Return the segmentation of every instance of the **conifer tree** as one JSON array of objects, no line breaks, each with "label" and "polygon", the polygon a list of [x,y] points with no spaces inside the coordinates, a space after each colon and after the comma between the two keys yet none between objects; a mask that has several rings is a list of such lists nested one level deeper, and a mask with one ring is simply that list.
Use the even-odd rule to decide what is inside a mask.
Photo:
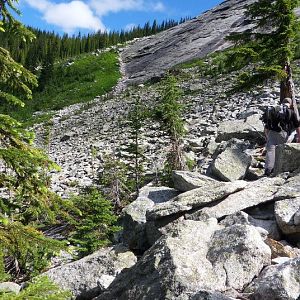
[{"label": "conifer tree", "polygon": [[[40,151],[32,147],[33,137],[32,133],[22,128],[21,124],[8,115],[0,114],[0,221],[0,259],[3,259],[0,263],[0,281],[5,275],[5,270],[16,275],[33,273],[43,268],[49,255],[62,247],[61,243],[44,237],[42,233],[37,230],[35,225],[54,221],[61,212],[62,201],[48,189],[47,171],[57,167]],[[32,97],[31,88],[37,85],[36,77],[22,66],[14,61],[7,50],[0,48],[0,103],[5,103],[12,105],[25,106],[24,102]],[[33,39],[34,35],[21,24],[13,18],[8,9],[12,9],[17,12],[13,5],[17,1],[7,0],[0,0],[0,31],[9,31],[25,41]]]},{"label": "conifer tree", "polygon": [[155,117],[160,123],[162,128],[168,135],[170,139],[171,143],[171,148],[167,156],[166,169],[167,177],[171,172],[173,170],[183,170],[186,168],[183,156],[182,145],[182,138],[185,133],[184,122],[182,117],[183,105],[178,101],[182,94],[181,90],[178,86],[176,78],[172,75],[168,75],[160,84],[160,98],[159,103],[155,110]]},{"label": "conifer tree", "polygon": [[227,38],[234,43],[234,48],[227,53],[227,63],[235,69],[239,69],[247,65],[252,67],[240,75],[237,88],[249,88],[256,84],[259,84],[270,78],[280,80],[280,102],[287,97],[292,98],[295,105],[295,94],[292,73],[291,62],[295,54],[296,40],[296,34],[299,29],[299,22],[295,15],[294,10],[300,2],[297,0],[259,0],[248,6],[245,15],[251,22],[254,27],[241,33],[233,33]]}]

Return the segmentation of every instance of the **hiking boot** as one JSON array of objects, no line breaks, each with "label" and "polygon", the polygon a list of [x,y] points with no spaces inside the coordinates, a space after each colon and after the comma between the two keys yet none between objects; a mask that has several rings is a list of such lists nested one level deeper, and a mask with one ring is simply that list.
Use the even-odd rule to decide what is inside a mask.
[{"label": "hiking boot", "polygon": [[268,176],[267,177],[271,176],[273,170],[267,169],[265,169],[264,176]]}]

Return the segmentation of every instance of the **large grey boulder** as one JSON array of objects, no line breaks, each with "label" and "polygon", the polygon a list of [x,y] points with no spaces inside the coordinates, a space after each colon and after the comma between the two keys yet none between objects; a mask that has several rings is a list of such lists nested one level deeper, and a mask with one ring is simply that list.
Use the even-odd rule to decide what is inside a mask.
[{"label": "large grey boulder", "polygon": [[206,257],[212,264],[219,277],[226,281],[226,286],[239,290],[242,290],[254,277],[258,275],[263,268],[271,263],[271,249],[265,244],[258,231],[253,226],[236,224],[217,231],[215,233],[211,241],[208,252]]},{"label": "large grey boulder", "polygon": [[262,178],[254,182],[249,182],[245,188],[240,191],[231,194],[214,205],[209,206],[202,208],[187,216],[188,219],[192,219],[196,220],[201,219],[204,217],[210,217],[221,218],[238,212],[244,209],[251,207],[274,200],[274,195],[278,190],[283,183],[284,183],[284,179],[278,178]]},{"label": "large grey boulder", "polygon": [[[121,273],[105,292],[95,299],[100,300],[132,300],[141,299],[145,300],[172,299],[189,299],[182,296],[189,294],[193,295],[198,292],[205,290],[210,291],[224,291],[231,287],[241,289],[258,274],[265,265],[270,263],[271,253],[270,249],[263,241],[259,233],[254,227],[245,225],[235,225],[224,229],[218,225],[216,219],[207,219],[209,220],[196,222],[187,220],[174,223],[167,235],[161,237],[143,256],[132,268]],[[198,297],[191,299],[202,299],[200,293]]]},{"label": "large grey boulder", "polygon": [[195,293],[202,288],[211,290],[213,286],[224,290],[224,285],[213,271],[211,263],[205,259],[209,242],[213,234],[219,227],[216,219],[211,219],[204,222],[187,221],[181,222],[174,222],[173,226],[170,226],[167,235],[163,236],[148,250],[144,254],[135,266],[125,272],[121,273],[105,292],[95,299],[100,300],[134,300],[139,299],[143,300],[176,299],[180,295],[187,292]]},{"label": "large grey boulder", "polygon": [[282,185],[278,191],[275,196],[277,200],[280,200],[293,198],[300,197],[300,174],[297,174],[297,175],[290,178]]},{"label": "large grey boulder", "polygon": [[216,138],[216,142],[226,141],[235,138],[249,140],[253,140],[264,143],[264,129],[262,121],[260,119],[261,116],[258,114],[254,114],[245,119],[238,120],[226,121],[220,123],[218,129],[218,133]]},{"label": "large grey boulder", "polygon": [[300,205],[300,197],[297,197],[297,198],[278,201],[275,204],[275,211],[274,211],[277,223],[283,233],[287,235],[297,233],[300,235],[300,224],[297,224],[297,215],[296,218],[296,224],[295,221],[295,216],[298,211],[299,211]]},{"label": "large grey boulder", "polygon": [[181,194],[175,198],[167,202],[156,205],[153,209],[148,211],[147,216],[147,220],[153,220],[157,219],[182,212],[185,212],[193,209],[202,207],[216,201],[222,200],[231,194],[244,189],[248,184],[244,181],[238,181],[226,183],[222,182],[215,181],[209,182],[206,186],[189,191]]},{"label": "large grey boulder", "polygon": [[253,282],[247,290],[248,292],[252,292],[251,299],[256,300],[272,300],[276,299],[285,300],[298,300],[300,296],[300,258],[296,258],[278,265],[269,266],[262,272],[258,278],[253,281]]},{"label": "large grey boulder", "polygon": [[251,156],[244,152],[245,148],[245,143],[241,141],[234,139],[226,145],[222,152],[216,157],[212,163],[211,167],[211,171],[212,175],[222,180],[227,181],[233,181],[241,179],[245,179],[244,178],[250,165],[252,160]]},{"label": "large grey boulder", "polygon": [[184,192],[195,189],[195,188],[204,187],[208,184],[215,181],[214,179],[202,174],[196,172],[184,171],[174,171],[172,174],[172,179],[174,184],[174,188],[179,191]]},{"label": "large grey boulder", "polygon": [[144,251],[149,247],[145,232],[146,212],[154,207],[160,203],[163,203],[177,196],[179,193],[177,190],[166,187],[150,187],[146,186],[140,190],[138,198],[133,202],[124,208],[122,212],[123,231],[122,235],[124,244],[125,244],[131,249],[136,250],[140,250]]},{"label": "large grey boulder", "polygon": [[240,211],[236,213],[228,216],[223,220],[219,223],[222,225],[227,226],[225,227],[231,226],[236,224],[251,225],[255,227],[260,233],[263,238],[269,237],[275,240],[280,240],[281,236],[277,224],[275,220],[263,220],[254,218],[242,211]]},{"label": "large grey boulder", "polygon": [[204,13],[197,18],[189,21],[150,37],[144,38],[125,48],[122,54],[122,59],[125,63],[125,72],[130,83],[139,83],[161,75],[168,69],[183,62],[198,58],[203,58],[209,53],[229,47],[231,44],[223,39],[230,33],[236,31],[242,31],[250,27],[249,23],[245,23],[244,12],[246,5],[251,3],[255,0],[229,0]]},{"label": "large grey boulder", "polygon": [[298,143],[289,143],[291,144],[287,144],[279,145],[276,147],[275,156],[274,174],[279,174],[283,172],[292,172],[300,168],[300,144]]},{"label": "large grey boulder", "polygon": [[105,248],[98,251],[77,261],[52,269],[51,269],[42,275],[46,275],[59,286],[64,289],[70,290],[76,299],[90,299],[105,290],[115,278],[118,273],[125,268],[129,268],[135,264],[137,260],[134,254],[126,249],[124,246],[119,245],[113,248]]}]

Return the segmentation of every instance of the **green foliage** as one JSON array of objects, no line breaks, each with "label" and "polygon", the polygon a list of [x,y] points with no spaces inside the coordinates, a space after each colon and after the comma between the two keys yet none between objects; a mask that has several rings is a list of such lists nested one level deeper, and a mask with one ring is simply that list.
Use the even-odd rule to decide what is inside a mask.
[{"label": "green foliage", "polygon": [[120,76],[118,64],[118,58],[116,53],[112,52],[105,52],[98,56],[92,55],[84,55],[74,58],[74,62],[70,64],[66,61],[54,65],[53,75],[50,76],[51,70],[46,69],[44,77],[45,83],[43,87],[43,91],[35,91],[33,95],[33,100],[27,103],[26,107],[16,109],[10,106],[3,108],[0,111],[4,109],[13,117],[29,125],[36,120],[32,118],[32,114],[36,111],[57,110],[69,105],[82,102],[86,102],[92,100],[95,96],[102,95],[110,91],[116,84]]},{"label": "green foliage", "polygon": [[117,212],[125,206],[130,203],[133,198],[132,195],[135,189],[135,183],[134,179],[129,177],[129,173],[131,173],[127,165],[118,158],[115,153],[111,155],[105,155],[104,160],[103,169],[99,177],[99,183],[105,191],[105,197],[110,200],[110,202],[114,204],[114,208]]},{"label": "green foliage", "polygon": [[285,72],[284,68],[294,57],[296,45],[296,34],[299,29],[299,23],[294,13],[294,8],[298,6],[299,0],[260,0],[248,6],[246,15],[254,24],[253,28],[242,33],[233,33],[227,38],[234,43],[235,47],[228,52],[225,58],[226,64],[234,63],[234,69],[240,69],[248,65],[248,70],[241,75],[238,79],[237,85],[234,90],[248,89],[259,82],[261,83],[270,78],[282,81],[287,77],[287,73]]},{"label": "green foliage", "polygon": [[136,194],[138,194],[139,188],[143,183],[143,151],[142,147],[140,145],[140,140],[141,130],[144,125],[146,120],[151,116],[151,112],[141,100],[139,96],[130,95],[130,97],[134,98],[134,102],[129,113],[128,118],[130,129],[130,136],[134,142],[128,145],[127,151],[134,154],[134,168],[133,173],[135,177],[135,186]]},{"label": "green foliage", "polygon": [[[20,107],[24,106],[24,100],[32,98],[31,88],[35,86],[37,82],[35,76],[18,63],[14,61],[7,50],[0,48],[0,96],[2,112],[0,116],[0,166],[1,170],[0,177],[0,186],[1,190],[0,201],[0,275],[3,280],[6,273],[12,274],[15,280],[33,275],[44,268],[47,264],[47,259],[57,251],[65,247],[63,243],[47,238],[35,228],[68,218],[67,212],[70,208],[68,201],[63,201],[48,189],[49,181],[46,173],[59,167],[49,160],[45,154],[32,146],[34,136],[31,132],[24,130],[21,124],[8,114],[6,108],[10,106],[16,109],[16,105]],[[0,30],[4,30],[20,37],[24,42],[33,37],[22,25],[13,18],[9,9],[13,9],[13,4],[17,1],[0,1],[1,8],[0,13]]]},{"label": "green foliage", "polygon": [[183,106],[178,100],[182,95],[182,90],[178,87],[176,77],[169,75],[161,82],[160,87],[160,93],[161,97],[158,104],[155,109],[155,118],[159,121],[161,125],[163,130],[169,135],[171,139],[177,139],[181,137],[185,134],[184,123],[182,116]]},{"label": "green foliage", "polygon": [[117,216],[114,215],[112,205],[110,201],[104,198],[100,192],[94,188],[93,188],[80,196],[74,196],[72,199],[74,206],[78,208],[80,212],[80,215],[75,216],[76,220],[73,224],[74,229],[69,240],[79,247],[79,251],[82,256],[93,252],[104,246],[105,246],[111,243],[111,239],[114,233],[121,229],[115,225],[117,221]]},{"label": "green foliage", "polygon": [[193,171],[196,166],[196,164],[195,160],[188,158],[185,159],[188,170]]},{"label": "green foliage", "polygon": [[167,156],[166,163],[164,169],[165,177],[170,179],[172,170],[180,170],[185,169],[185,165],[182,152],[181,145],[181,140],[185,133],[184,122],[182,116],[183,106],[178,100],[182,95],[182,90],[178,87],[176,77],[169,75],[161,82],[160,87],[160,93],[161,97],[157,106],[154,111],[154,116],[157,121],[160,122],[161,127],[168,135],[171,141],[171,148]]},{"label": "green foliage", "polygon": [[19,294],[11,293],[13,292],[7,293],[0,293],[1,300],[66,300],[71,299],[71,292],[62,290],[47,277],[43,276],[44,277],[38,277],[31,281],[26,288],[22,290]]},{"label": "green foliage", "polygon": [[[5,274],[5,269],[7,269],[9,273],[15,276],[21,275],[27,277],[36,275],[48,265],[49,258],[62,249],[65,248],[65,243],[48,238],[47,238],[40,232],[31,226],[24,226],[21,222],[11,221],[5,217],[0,217],[0,249],[1,253],[0,257],[2,260],[0,264],[3,267],[0,270],[0,274]],[[5,260],[7,265],[5,268]]]}]

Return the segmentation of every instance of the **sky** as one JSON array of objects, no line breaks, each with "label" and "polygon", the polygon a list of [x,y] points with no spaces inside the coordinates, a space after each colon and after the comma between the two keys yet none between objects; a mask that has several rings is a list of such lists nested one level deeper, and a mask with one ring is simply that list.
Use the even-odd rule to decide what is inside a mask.
[{"label": "sky", "polygon": [[61,34],[65,33],[72,34],[76,34],[80,32],[84,34],[91,33],[98,31],[113,31],[128,30],[133,27],[139,25],[143,26],[149,20],[151,24],[155,19],[160,23],[165,20],[171,19],[178,20],[185,17],[194,17],[199,15],[203,12],[212,8],[224,0],[70,0],[19,0],[18,7],[23,15],[16,18],[25,24],[43,30],[54,32]]}]

